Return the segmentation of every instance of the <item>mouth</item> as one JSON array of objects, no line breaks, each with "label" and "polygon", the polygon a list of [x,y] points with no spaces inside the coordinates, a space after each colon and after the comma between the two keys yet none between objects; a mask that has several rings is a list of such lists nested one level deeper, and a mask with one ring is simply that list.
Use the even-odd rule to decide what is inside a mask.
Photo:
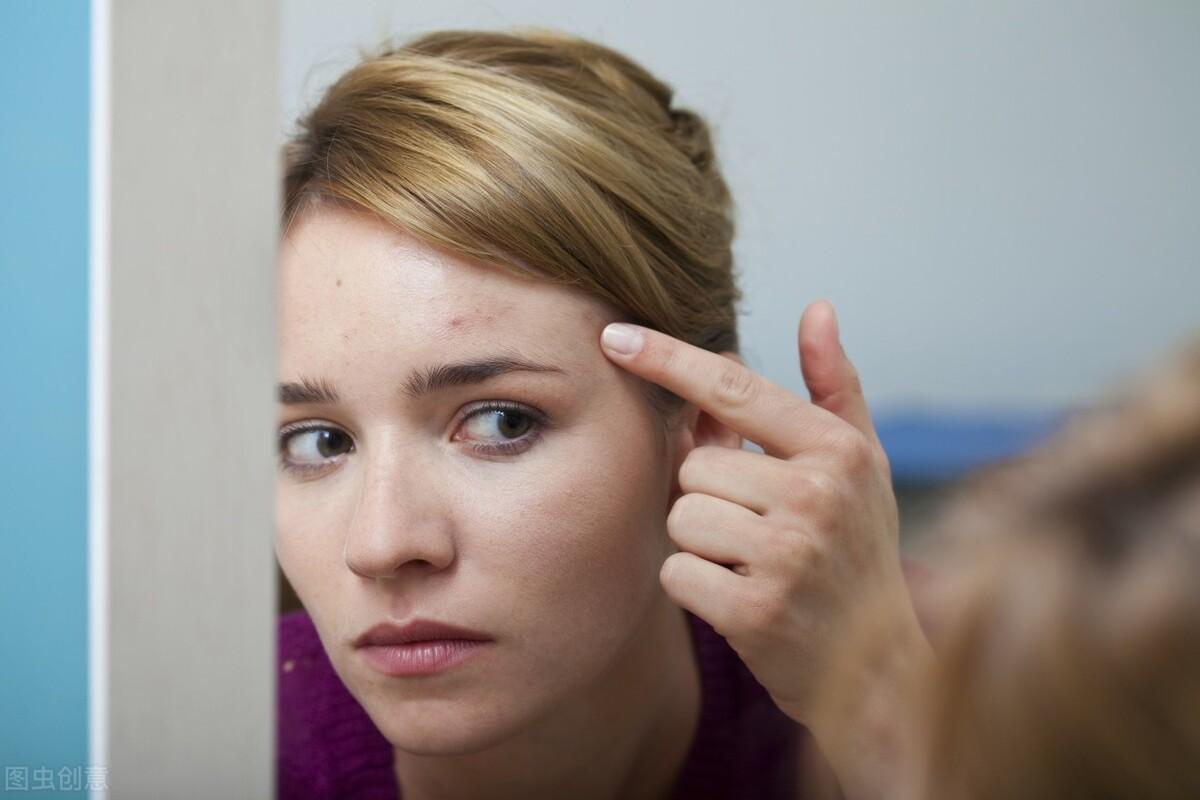
[{"label": "mouth", "polygon": [[475,640],[431,640],[426,641],[392,645],[370,645],[358,649],[365,661],[372,667],[383,674],[394,677],[410,677],[436,674],[467,661],[492,643]]},{"label": "mouth", "polygon": [[403,625],[384,623],[373,626],[355,639],[354,646],[371,667],[386,675],[396,677],[432,675],[463,663],[481,652],[494,642],[487,634],[450,624],[418,619]]}]

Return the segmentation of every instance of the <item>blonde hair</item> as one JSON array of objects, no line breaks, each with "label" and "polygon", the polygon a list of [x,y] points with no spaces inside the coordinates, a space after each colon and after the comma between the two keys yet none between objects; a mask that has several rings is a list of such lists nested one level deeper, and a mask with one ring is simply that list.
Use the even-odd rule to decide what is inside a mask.
[{"label": "blonde hair", "polygon": [[[602,45],[558,31],[532,28],[501,32],[458,30],[432,32],[371,54],[339,78],[299,123],[299,131],[285,146],[284,226],[311,206],[329,202],[365,210],[432,245],[520,274],[576,287],[608,304],[624,319],[654,328],[710,351],[738,351],[736,315],[741,296],[734,279],[731,246],[734,230],[732,199],[718,166],[707,124],[693,111],[672,106],[673,90],[630,59]],[[675,407],[679,399],[664,390],[651,395]]]},{"label": "blonde hair", "polygon": [[[931,575],[924,612],[938,660],[912,673],[908,697],[891,711],[907,723],[907,761],[916,796],[930,800],[1087,797],[1158,799],[1200,796],[1200,340],[1129,389],[1073,419],[1053,438],[1024,457],[988,470],[967,481],[924,543]],[[852,665],[885,659],[887,610],[867,604],[849,634],[838,666],[848,675]],[[851,681],[835,675],[827,697],[827,717],[855,703]]]}]

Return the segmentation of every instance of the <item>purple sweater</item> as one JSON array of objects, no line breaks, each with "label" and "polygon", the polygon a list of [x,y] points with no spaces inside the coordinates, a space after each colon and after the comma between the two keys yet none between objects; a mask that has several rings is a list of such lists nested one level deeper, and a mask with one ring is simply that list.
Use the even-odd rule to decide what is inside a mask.
[{"label": "purple sweater", "polygon": [[[278,625],[278,682],[277,797],[281,800],[397,800],[400,796],[393,770],[393,749],[337,676],[305,611],[283,614]],[[672,796],[678,800],[756,799],[797,798],[797,749],[807,731],[782,713],[725,640],[703,620],[688,612],[693,644],[702,680],[702,706],[699,725]]]}]

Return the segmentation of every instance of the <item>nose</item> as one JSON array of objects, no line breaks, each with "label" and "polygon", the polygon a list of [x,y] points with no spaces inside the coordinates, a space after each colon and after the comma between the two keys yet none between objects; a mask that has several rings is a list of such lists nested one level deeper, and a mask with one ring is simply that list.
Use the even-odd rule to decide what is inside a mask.
[{"label": "nose", "polygon": [[407,458],[403,448],[393,447],[391,453],[367,460],[359,502],[346,533],[344,560],[349,569],[360,576],[375,579],[393,578],[406,570],[436,571],[444,569],[454,562],[455,548],[450,516],[429,470]]}]

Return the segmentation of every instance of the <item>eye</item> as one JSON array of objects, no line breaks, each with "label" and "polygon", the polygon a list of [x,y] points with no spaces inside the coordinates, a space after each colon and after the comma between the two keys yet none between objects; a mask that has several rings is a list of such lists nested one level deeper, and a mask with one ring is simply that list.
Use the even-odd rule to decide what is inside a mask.
[{"label": "eye", "polygon": [[461,429],[470,434],[465,437],[455,437],[485,442],[481,444],[472,445],[471,449],[479,453],[513,455],[530,449],[540,436],[545,424],[545,417],[534,409],[516,403],[493,401],[474,409],[466,415]]},{"label": "eye", "polygon": [[336,457],[353,451],[353,442],[349,435],[336,428],[313,424],[282,429],[279,438],[279,450],[280,466],[291,473],[305,474],[320,470]]}]

